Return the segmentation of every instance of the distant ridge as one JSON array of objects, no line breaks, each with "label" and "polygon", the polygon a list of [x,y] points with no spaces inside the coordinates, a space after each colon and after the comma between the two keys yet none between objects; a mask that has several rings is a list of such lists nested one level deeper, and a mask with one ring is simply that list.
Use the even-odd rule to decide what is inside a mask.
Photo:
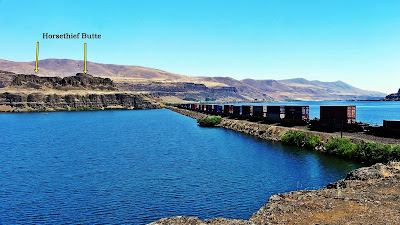
[{"label": "distant ridge", "polygon": [[[88,71],[92,74],[96,74],[97,76],[112,77],[126,77],[137,78],[152,79],[156,78],[163,79],[179,79],[185,76],[166,72],[161,70],[148,68],[139,66],[130,66],[110,64],[103,64],[91,62],[88,62]],[[45,59],[43,60],[39,60],[39,76],[59,76],[61,77],[70,76],[83,71],[84,67],[84,62],[81,60],[59,59]],[[35,66],[35,62],[16,62],[0,59],[0,70],[24,74],[30,74],[34,73]]]},{"label": "distant ridge", "polygon": [[[270,79],[262,80],[246,79],[242,80],[238,80],[228,77],[194,77],[167,72],[162,70],[149,68],[138,66],[129,66],[88,62],[88,67],[89,73],[98,76],[111,78],[117,86],[133,91],[137,89],[139,84],[141,91],[145,90],[147,86],[151,87],[151,92],[162,93],[162,95],[169,95],[164,87],[164,83],[168,86],[168,90],[174,90],[173,85],[182,86],[179,82],[184,83],[191,82],[189,83],[203,84],[210,88],[232,87],[238,91],[228,95],[224,94],[224,98],[219,98],[218,93],[214,93],[210,96],[203,93],[193,93],[182,95],[178,95],[193,100],[206,100],[210,98],[215,101],[224,101],[228,99],[232,101],[267,101],[275,100],[277,101],[294,100],[356,100],[379,99],[385,97],[385,93],[373,91],[363,90],[350,85],[341,81],[327,82],[323,82],[316,80],[311,81],[303,78],[299,78],[280,80],[274,80]],[[58,76],[63,77],[70,76],[83,71],[83,61],[79,60],[61,59],[45,59],[39,61],[39,76]],[[0,70],[24,74],[34,74],[35,62],[16,62],[0,59]],[[172,91],[171,95],[178,96],[177,94]]]}]

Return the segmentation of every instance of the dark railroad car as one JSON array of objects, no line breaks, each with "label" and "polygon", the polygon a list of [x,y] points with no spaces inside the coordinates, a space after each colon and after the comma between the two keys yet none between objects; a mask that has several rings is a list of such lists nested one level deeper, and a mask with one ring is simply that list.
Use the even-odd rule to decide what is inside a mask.
[{"label": "dark railroad car", "polygon": [[212,112],[212,107],[214,106],[210,105],[206,105],[206,111],[208,112]]},{"label": "dark railroad car", "polygon": [[233,113],[232,114],[236,116],[241,115],[242,111],[242,106],[233,106]]},{"label": "dark railroad car", "polygon": [[352,124],[356,123],[356,106],[320,106],[320,121],[322,122],[336,124]]},{"label": "dark railroad car", "polygon": [[267,118],[278,119],[284,119],[285,117],[285,106],[267,106]]},{"label": "dark railroad car", "polygon": [[253,106],[253,116],[256,117],[266,117],[267,115],[267,106]]},{"label": "dark railroad car", "polygon": [[222,113],[222,106],[220,105],[213,105],[213,112],[218,114],[221,113]]},{"label": "dark railroad car", "polygon": [[233,113],[233,105],[224,105],[223,110],[223,114],[226,115],[232,115]]},{"label": "dark railroad car", "polygon": [[230,105],[224,105],[223,108],[223,114],[225,115],[229,115],[230,113],[230,109],[229,111]]},{"label": "dark railroad car", "polygon": [[218,105],[212,105],[212,112],[216,112],[217,110]]},{"label": "dark railroad car", "polygon": [[396,129],[400,130],[400,120],[383,120],[383,127],[389,129]]},{"label": "dark railroad car", "polygon": [[249,105],[243,105],[242,108],[242,112],[241,114],[245,116],[251,116],[252,114],[252,109],[253,107]]},{"label": "dark railroad car", "polygon": [[296,120],[302,120],[306,121],[309,120],[309,106],[285,106],[285,119]]}]

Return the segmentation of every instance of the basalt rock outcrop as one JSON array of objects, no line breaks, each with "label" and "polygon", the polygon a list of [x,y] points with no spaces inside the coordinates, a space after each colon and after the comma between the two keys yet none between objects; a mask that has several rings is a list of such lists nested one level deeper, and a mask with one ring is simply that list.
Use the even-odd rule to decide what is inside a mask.
[{"label": "basalt rock outcrop", "polygon": [[160,108],[160,105],[153,96],[146,94],[117,93],[101,94],[46,94],[42,93],[20,94],[5,92],[7,93],[0,93],[0,106],[2,106],[2,111],[36,111],[59,110],[68,110],[89,108],[96,109],[118,108],[135,109],[153,109]]},{"label": "basalt rock outcrop", "polygon": [[15,73],[4,71],[0,71],[0,88],[4,88],[5,87],[10,86],[14,79],[15,79],[16,75]]},{"label": "basalt rock outcrop", "polygon": [[17,74],[13,75],[14,78],[10,85],[12,87],[22,89],[20,88],[29,89],[44,89],[67,90],[90,90],[113,91],[118,90],[116,86],[113,83],[111,79],[107,78],[95,77],[88,74],[79,73],[75,76],[65,77],[64,78],[58,77],[41,77],[34,75]]},{"label": "basalt rock outcrop", "polygon": [[399,91],[396,93],[391,94],[386,96],[384,99],[384,100],[389,101],[400,101],[400,88]]},{"label": "basalt rock outcrop", "polygon": [[0,111],[12,112],[31,111],[75,110],[107,109],[118,108],[135,109],[139,108],[144,109],[149,109],[160,108],[161,104],[157,98],[149,94],[143,94],[123,92],[118,91],[118,88],[114,85],[113,81],[108,78],[95,77],[88,74],[79,73],[75,76],[65,77],[41,77],[34,75],[17,74],[9,72],[0,71]]},{"label": "basalt rock outcrop", "polygon": [[136,83],[132,83],[126,82],[116,83],[116,86],[121,90],[126,90],[131,91],[152,93],[153,95],[160,96],[173,96],[177,97],[181,99],[194,101],[199,100],[211,101],[215,101],[218,99],[228,99],[245,100],[245,98],[239,94],[238,90],[234,87],[208,87],[203,84],[194,83],[190,82],[162,82],[152,81],[150,82]]},{"label": "basalt rock outcrop", "polygon": [[267,203],[248,220],[235,220],[218,218],[204,221],[194,217],[174,217],[161,219],[150,224],[153,225],[160,225],[173,224],[177,225],[190,224],[194,225],[215,224],[255,224],[259,225],[264,224],[397,224],[400,220],[400,162],[392,162],[386,165],[378,163],[370,167],[366,167],[351,171],[345,178],[339,181],[328,185],[324,188],[317,190],[310,191],[306,190],[274,195],[270,197]]}]

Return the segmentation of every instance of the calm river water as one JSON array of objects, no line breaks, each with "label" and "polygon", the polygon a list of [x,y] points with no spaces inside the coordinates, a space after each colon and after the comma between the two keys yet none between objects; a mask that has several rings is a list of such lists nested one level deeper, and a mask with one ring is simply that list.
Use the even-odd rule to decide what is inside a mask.
[{"label": "calm river water", "polygon": [[165,109],[157,110],[78,112],[59,112],[46,115],[40,113],[0,114],[0,224],[31,223],[45,224],[88,223],[120,223],[143,224],[165,217],[176,216],[195,216],[204,219],[216,217],[247,219],[265,203],[272,194],[302,189],[316,189],[343,178],[347,172],[362,165],[354,162],[320,154],[294,147],[289,147],[261,140],[221,128],[204,128],[198,127],[195,120]]}]

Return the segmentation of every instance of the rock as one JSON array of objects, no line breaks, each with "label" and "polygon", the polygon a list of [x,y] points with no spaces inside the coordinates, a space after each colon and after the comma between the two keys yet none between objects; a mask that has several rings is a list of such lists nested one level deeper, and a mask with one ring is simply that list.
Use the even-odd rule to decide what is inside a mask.
[{"label": "rock", "polygon": [[16,111],[23,111],[27,109],[31,111],[58,110],[66,110],[88,108],[100,109],[105,108],[129,108],[152,109],[160,108],[161,106],[159,102],[152,95],[146,94],[117,93],[101,94],[47,94],[39,93],[23,94],[11,93],[5,92],[7,93],[0,93],[0,105],[12,107]]},{"label": "rock", "polygon": [[15,79],[11,82],[10,87],[16,88],[33,89],[45,89],[68,90],[101,90],[114,91],[118,90],[113,83],[111,79],[107,78],[95,77],[88,74],[79,73],[75,76],[60,78],[62,77],[41,77],[34,75],[30,75],[18,74],[14,75]]},{"label": "rock", "polygon": [[397,93],[395,93],[388,95],[384,98],[384,100],[391,101],[400,101],[400,88]]},{"label": "rock", "polygon": [[148,225],[215,225],[246,225],[256,225],[253,222],[244,220],[239,220],[220,218],[216,218],[208,220],[203,221],[196,217],[189,217],[175,216],[177,217],[164,218],[154,222],[153,222]]}]

